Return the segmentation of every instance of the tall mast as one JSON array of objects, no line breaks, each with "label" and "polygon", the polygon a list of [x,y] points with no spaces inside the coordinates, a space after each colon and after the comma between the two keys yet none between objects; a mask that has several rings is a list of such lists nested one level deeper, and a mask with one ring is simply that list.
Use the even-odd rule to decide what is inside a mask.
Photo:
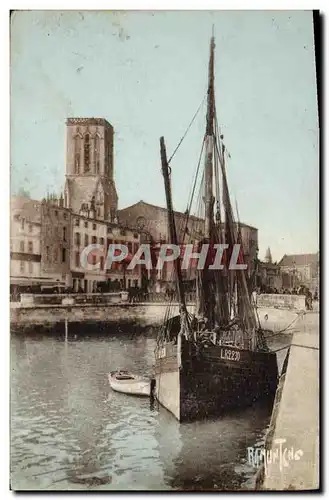
[{"label": "tall mast", "polygon": [[[170,167],[168,166],[165,143],[163,136],[160,139],[160,151],[161,155],[162,171],[164,178],[165,190],[167,207],[168,219],[168,224],[170,240],[170,244],[178,245],[177,235],[173,207],[171,192],[170,173]],[[174,266],[176,274],[177,280],[177,290],[181,313],[186,321],[187,323],[187,311],[184,291],[183,284],[181,268],[181,263],[179,258],[174,260]]]},{"label": "tall mast", "polygon": [[213,222],[214,198],[213,193],[213,160],[214,138],[214,114],[215,110],[214,89],[214,56],[215,40],[213,35],[210,44],[209,72],[208,81],[208,94],[207,117],[206,131],[205,148],[205,194],[204,198],[205,206],[205,238],[209,240],[211,239],[211,235]]}]

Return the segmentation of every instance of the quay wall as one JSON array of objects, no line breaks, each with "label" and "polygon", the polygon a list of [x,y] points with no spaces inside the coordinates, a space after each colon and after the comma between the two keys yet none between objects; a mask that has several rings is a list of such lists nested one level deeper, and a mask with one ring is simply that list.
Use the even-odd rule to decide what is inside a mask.
[{"label": "quay wall", "polygon": [[[67,295],[63,294],[51,295],[35,295],[27,294],[21,297],[21,302],[11,302],[11,326],[16,327],[30,327],[34,325],[40,325],[51,326],[65,321],[79,323],[87,322],[122,323],[134,323],[143,326],[155,326],[162,322],[169,303],[168,301],[161,301],[161,297],[153,297],[154,301],[128,302],[121,292],[111,294],[91,294]],[[257,300],[257,311],[260,323],[263,328],[276,331],[286,328],[303,311],[301,307],[305,298],[301,296],[277,295],[258,295]],[[178,304],[171,304],[171,315],[179,314]],[[188,307],[190,312],[194,312],[194,304],[191,300]]]},{"label": "quay wall", "polygon": [[256,480],[256,489],[284,491],[285,490],[316,490],[320,487],[319,478],[319,380],[320,376],[319,365],[319,317],[317,313],[306,314],[293,338],[286,358],[278,387],[270,424],[266,439],[265,446],[268,457],[267,463],[262,465]]},{"label": "quay wall", "polygon": [[[162,322],[168,306],[167,302],[160,303],[155,302],[151,303],[112,303],[103,305],[87,304],[76,304],[69,306],[60,304],[56,305],[42,305],[24,306],[19,303],[13,304],[11,308],[11,326],[20,328],[38,326],[44,326],[49,327],[65,321],[76,323],[90,322],[101,323],[126,323],[137,324],[143,326],[157,326]],[[297,318],[297,312],[289,310],[283,310],[272,308],[259,308],[257,311],[261,326],[266,329],[277,331],[284,329]],[[175,315],[179,313],[179,308],[177,304],[171,306],[171,316]],[[188,307],[189,312],[193,313],[195,308],[194,304],[189,304]]]},{"label": "quay wall", "polygon": [[[11,308],[11,325],[14,327],[20,327],[36,325],[50,325],[66,321],[81,323],[88,321],[114,323],[137,323],[143,326],[162,324],[168,303],[122,303],[120,304],[94,305],[95,304],[73,305],[69,307],[62,305],[40,305],[32,307],[19,307]],[[172,315],[179,315],[179,310],[178,304],[171,306]],[[192,314],[194,311],[194,305],[188,305],[188,309]]]},{"label": "quay wall", "polygon": [[305,295],[275,294],[261,294],[257,296],[256,301],[257,307],[272,307],[282,309],[290,309],[300,311],[306,309],[305,300]]}]

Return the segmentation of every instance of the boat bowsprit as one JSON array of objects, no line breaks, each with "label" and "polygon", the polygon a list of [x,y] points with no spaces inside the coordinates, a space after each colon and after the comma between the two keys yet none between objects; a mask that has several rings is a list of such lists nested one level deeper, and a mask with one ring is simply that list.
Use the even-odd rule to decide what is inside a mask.
[{"label": "boat bowsprit", "polygon": [[151,379],[141,376],[132,373],[128,371],[123,371],[114,371],[109,373],[108,377],[109,383],[111,387],[114,391],[132,395],[141,396],[151,396]]}]

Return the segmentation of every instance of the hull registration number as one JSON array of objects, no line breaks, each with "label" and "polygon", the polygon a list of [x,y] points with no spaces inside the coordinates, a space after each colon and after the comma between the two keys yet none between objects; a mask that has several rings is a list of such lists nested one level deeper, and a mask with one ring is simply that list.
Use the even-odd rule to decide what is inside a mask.
[{"label": "hull registration number", "polygon": [[227,349],[221,349],[221,359],[229,360],[234,361],[239,361],[240,359],[240,352],[235,350]]}]

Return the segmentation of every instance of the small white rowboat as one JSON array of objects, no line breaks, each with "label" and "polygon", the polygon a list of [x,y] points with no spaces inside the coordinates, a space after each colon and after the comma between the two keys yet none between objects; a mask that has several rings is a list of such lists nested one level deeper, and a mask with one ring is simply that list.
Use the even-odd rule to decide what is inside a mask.
[{"label": "small white rowboat", "polygon": [[141,376],[135,375],[127,371],[115,371],[108,374],[109,383],[111,387],[114,391],[133,395],[144,396],[150,396],[151,392],[151,380]]}]

